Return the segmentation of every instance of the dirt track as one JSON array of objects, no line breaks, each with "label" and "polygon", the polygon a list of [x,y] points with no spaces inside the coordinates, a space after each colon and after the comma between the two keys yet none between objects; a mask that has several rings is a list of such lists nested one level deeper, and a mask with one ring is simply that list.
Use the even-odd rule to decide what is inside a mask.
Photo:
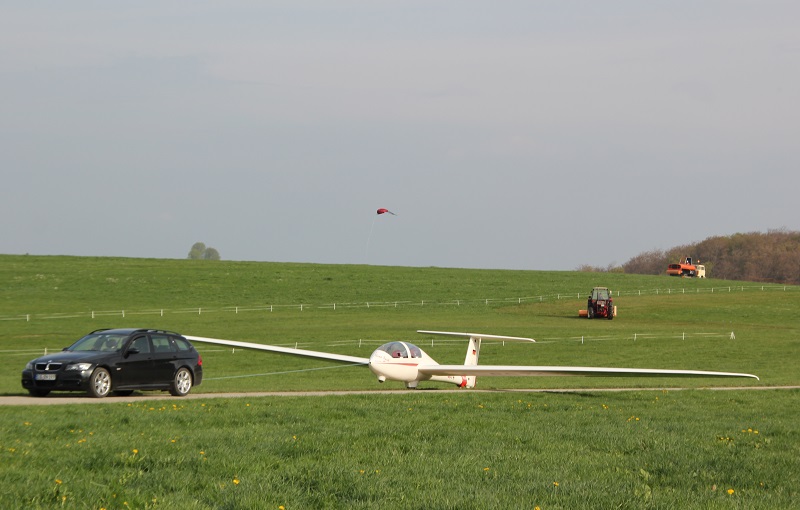
[{"label": "dirt track", "polygon": [[383,390],[346,390],[290,392],[208,393],[193,393],[183,397],[175,397],[162,392],[138,392],[131,396],[121,397],[93,398],[74,393],[57,393],[46,397],[16,396],[0,396],[0,406],[21,405],[107,404],[116,403],[167,400],[230,398],[283,397],[311,397],[341,395],[386,394],[406,395],[415,392],[432,393],[436,394],[469,392],[474,393],[582,393],[608,392],[704,390],[709,391],[750,390],[775,390],[800,389],[800,386],[753,386],[751,387],[718,387],[696,388],[667,387],[647,388],[599,388],[541,389],[468,390],[458,389],[429,389],[407,390],[403,389]]}]

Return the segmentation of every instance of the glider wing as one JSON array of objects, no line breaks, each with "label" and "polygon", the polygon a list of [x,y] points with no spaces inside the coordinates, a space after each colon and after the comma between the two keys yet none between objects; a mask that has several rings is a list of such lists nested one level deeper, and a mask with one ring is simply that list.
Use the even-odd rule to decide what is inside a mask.
[{"label": "glider wing", "polygon": [[425,375],[476,376],[589,376],[614,377],[746,377],[760,379],[753,374],[708,371],[652,369],[593,367],[549,366],[521,366],[477,365],[473,366],[463,365],[420,365],[417,370]]},{"label": "glider wing", "polygon": [[188,340],[197,342],[259,350],[327,360],[363,365],[369,365],[369,359],[359,357],[307,350],[254,343],[201,337],[191,336],[185,336]]},{"label": "glider wing", "polygon": [[417,333],[424,334],[429,334],[447,336],[455,336],[463,338],[469,338],[487,340],[519,341],[534,342],[536,341],[531,338],[483,334],[475,333],[451,332],[436,331],[418,330]]}]

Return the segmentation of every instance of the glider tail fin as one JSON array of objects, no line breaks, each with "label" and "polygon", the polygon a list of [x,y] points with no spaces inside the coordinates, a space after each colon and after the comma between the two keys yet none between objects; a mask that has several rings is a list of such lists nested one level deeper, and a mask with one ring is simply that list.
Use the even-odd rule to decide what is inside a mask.
[{"label": "glider tail fin", "polygon": [[[469,338],[469,343],[465,359],[464,366],[477,366],[479,356],[481,341],[482,339],[507,341],[516,341],[535,342],[533,338],[482,334],[473,333],[453,332],[418,330],[417,333],[463,337]],[[460,386],[468,388],[473,388],[476,383],[476,376],[463,376],[463,381]]]},{"label": "glider tail fin", "polygon": [[[477,366],[480,352],[481,341],[481,337],[471,335],[469,338],[469,342],[466,354],[464,365],[471,366]],[[476,376],[466,376],[466,388],[473,388],[476,384]]]}]

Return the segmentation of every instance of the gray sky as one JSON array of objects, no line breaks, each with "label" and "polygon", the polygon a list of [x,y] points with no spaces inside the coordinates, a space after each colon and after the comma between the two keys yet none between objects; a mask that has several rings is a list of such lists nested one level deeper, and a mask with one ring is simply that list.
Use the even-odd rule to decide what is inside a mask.
[{"label": "gray sky", "polygon": [[[573,269],[582,264],[619,264],[644,251],[698,241],[710,236],[782,228],[800,230],[797,196],[800,189],[800,3],[793,1],[387,1],[199,1],[117,2],[76,0],[0,2],[0,253],[184,258],[197,240],[217,249],[225,260],[240,260],[522,269]],[[380,206],[398,215],[375,215]]]}]

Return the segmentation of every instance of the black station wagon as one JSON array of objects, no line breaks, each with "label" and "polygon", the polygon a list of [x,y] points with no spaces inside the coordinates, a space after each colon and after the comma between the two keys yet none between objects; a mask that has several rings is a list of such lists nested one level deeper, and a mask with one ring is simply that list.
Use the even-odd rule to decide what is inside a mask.
[{"label": "black station wagon", "polygon": [[176,396],[183,396],[189,393],[192,387],[200,384],[202,380],[202,358],[189,341],[178,333],[148,329],[105,329],[92,332],[65,349],[30,361],[22,372],[22,385],[32,396],[43,397],[54,391],[85,391],[94,397],[103,398],[113,391],[117,395],[129,395],[135,390],[165,390]]}]

